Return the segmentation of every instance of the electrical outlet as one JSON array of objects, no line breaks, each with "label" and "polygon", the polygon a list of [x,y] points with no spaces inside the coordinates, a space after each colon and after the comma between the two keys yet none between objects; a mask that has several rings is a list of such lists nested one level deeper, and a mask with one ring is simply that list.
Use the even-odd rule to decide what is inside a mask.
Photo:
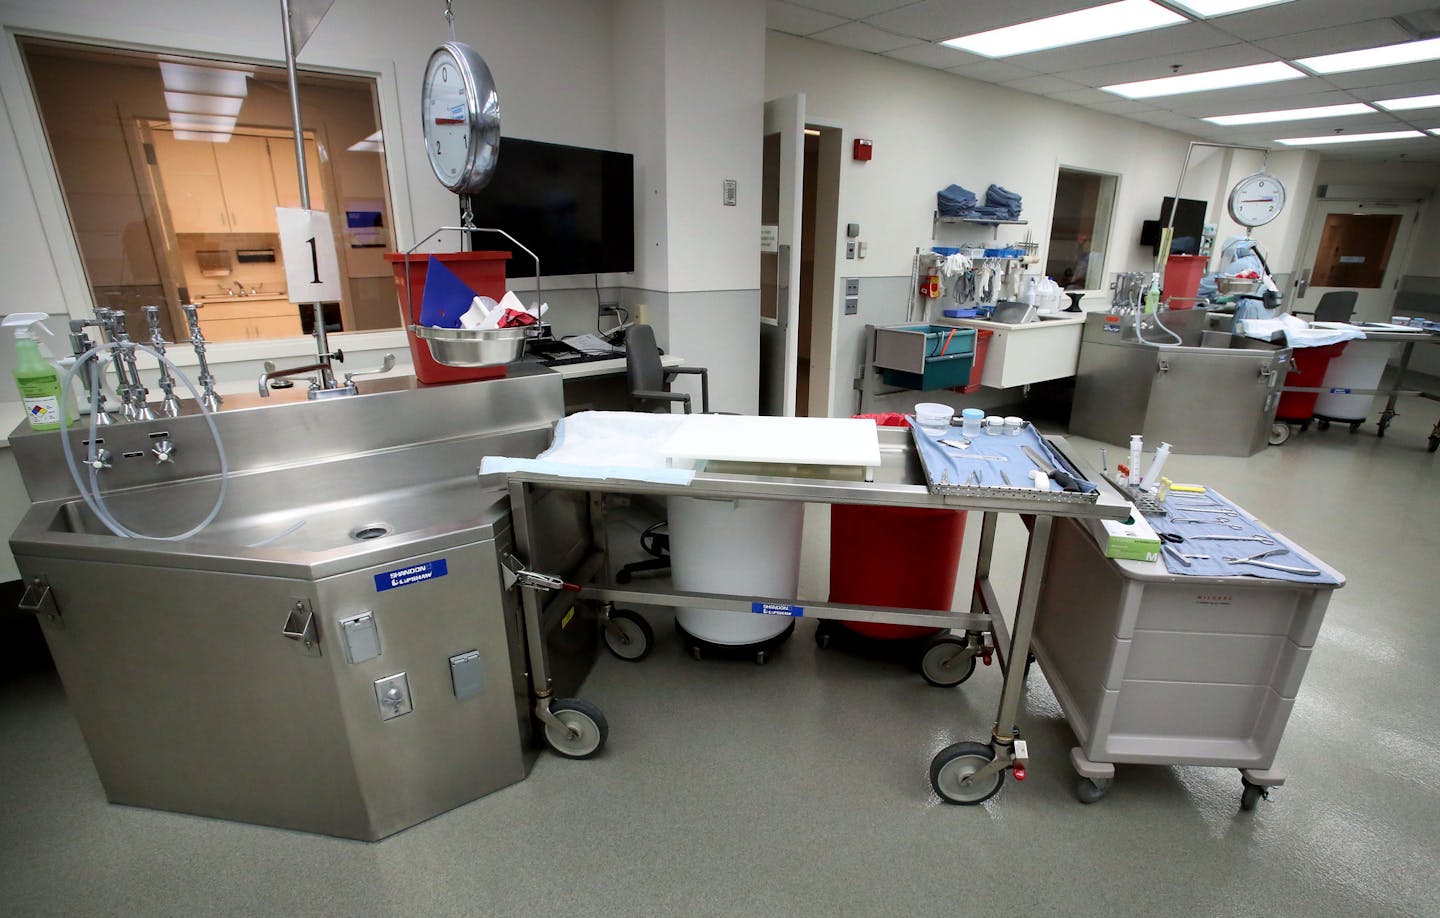
[{"label": "electrical outlet", "polygon": [[853,240],[846,243],[846,260],[854,260],[856,256],[856,244]]}]

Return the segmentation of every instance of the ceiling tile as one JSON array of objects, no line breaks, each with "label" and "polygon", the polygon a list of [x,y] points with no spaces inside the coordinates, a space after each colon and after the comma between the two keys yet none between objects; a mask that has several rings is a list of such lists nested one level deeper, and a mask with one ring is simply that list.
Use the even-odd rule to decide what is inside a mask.
[{"label": "ceiling tile", "polygon": [[[1255,112],[1302,108],[1352,103],[1356,101],[1349,93],[1329,89],[1319,80],[1291,81],[1303,85],[1313,84],[1314,91],[1285,92],[1277,89],[1280,84],[1271,84],[1267,87],[1245,87],[1241,89],[1179,95],[1157,99],[1156,103],[1169,110],[1198,117],[1239,114]],[[1255,91],[1270,88],[1268,93]]]},{"label": "ceiling tile", "polygon": [[986,58],[941,45],[929,42],[886,52],[886,56],[925,66],[943,69],[968,66],[988,62]]},{"label": "ceiling tile", "polygon": [[1115,96],[1093,88],[1081,88],[1070,90],[1046,93],[1047,96],[1058,101],[1081,105],[1099,104],[1115,100]]},{"label": "ceiling tile", "polygon": [[781,0],[770,0],[767,9],[767,28],[796,35],[804,36],[843,24],[845,19]]},{"label": "ceiling tile", "polygon": [[1412,81],[1410,82],[1388,83],[1349,90],[1346,92],[1366,101],[1402,98],[1440,93],[1440,85],[1433,81]]},{"label": "ceiling tile", "polygon": [[1009,88],[1036,94],[1049,94],[1055,92],[1082,90],[1087,88],[1070,81],[1047,75],[1039,75],[1003,83]]},{"label": "ceiling tile", "polygon": [[1009,0],[1003,3],[977,3],[964,0],[922,0],[892,11],[870,16],[867,21],[879,27],[892,31],[938,41],[1038,19],[1095,5],[1095,0]]},{"label": "ceiling tile", "polygon": [[848,19],[861,19],[907,5],[915,0],[801,0],[800,5]]},{"label": "ceiling tile", "polygon": [[1017,80],[1037,74],[1024,68],[1004,61],[990,60],[983,63],[948,69],[951,73],[973,79],[989,82],[998,83],[1008,80]]},{"label": "ceiling tile", "polygon": [[851,22],[840,26],[815,33],[809,37],[821,41],[868,52],[881,53],[891,51],[918,43],[916,39],[887,32],[860,22]]},{"label": "ceiling tile", "polygon": [[1295,34],[1299,28],[1313,30],[1341,26],[1394,16],[1428,6],[1424,0],[1311,0],[1290,2],[1214,19],[1212,23],[1233,35],[1252,41],[1279,36]]},{"label": "ceiling tile", "polygon": [[[1315,56],[1406,41],[1412,38],[1392,20],[1387,18],[1371,20],[1346,26],[1311,30],[1267,38],[1256,43],[1262,47],[1286,59]],[[1301,21],[1296,26],[1304,26]]]},{"label": "ceiling tile", "polygon": [[1233,44],[1201,51],[1191,52],[1062,72],[1054,74],[1088,86],[1100,86],[1229,68],[1273,61],[1274,55],[1246,44]]},{"label": "ceiling tile", "polygon": [[1152,59],[1236,44],[1235,38],[1205,23],[1188,23],[1160,29],[1024,55],[1012,60],[1041,73],[1056,73],[1129,61]]}]

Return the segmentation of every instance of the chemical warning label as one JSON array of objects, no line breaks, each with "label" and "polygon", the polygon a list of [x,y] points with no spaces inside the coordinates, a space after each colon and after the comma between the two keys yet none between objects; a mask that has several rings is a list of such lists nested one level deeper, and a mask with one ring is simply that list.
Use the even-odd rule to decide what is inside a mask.
[{"label": "chemical warning label", "polygon": [[449,574],[446,559],[437,560],[374,575],[375,585],[378,592],[411,585],[445,576]]}]

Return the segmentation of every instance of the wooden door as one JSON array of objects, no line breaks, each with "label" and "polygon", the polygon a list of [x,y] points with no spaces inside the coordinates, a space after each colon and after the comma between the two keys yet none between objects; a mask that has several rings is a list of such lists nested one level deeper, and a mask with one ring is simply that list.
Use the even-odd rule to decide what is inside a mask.
[{"label": "wooden door", "polygon": [[207,141],[177,140],[170,131],[155,130],[152,141],[165,201],[175,234],[230,232],[229,213],[222,190],[214,143]]}]

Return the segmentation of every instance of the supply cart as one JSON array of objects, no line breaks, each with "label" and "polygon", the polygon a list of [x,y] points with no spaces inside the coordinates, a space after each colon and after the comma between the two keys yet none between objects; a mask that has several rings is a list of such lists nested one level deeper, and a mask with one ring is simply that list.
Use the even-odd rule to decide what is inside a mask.
[{"label": "supply cart", "polygon": [[[976,805],[998,792],[1008,771],[1023,780],[1029,751],[1017,725],[1035,612],[1040,598],[1052,523],[1056,517],[1124,519],[1129,504],[1069,452],[1062,438],[1051,439],[1047,445],[1098,489],[1083,495],[1017,488],[969,487],[929,482],[909,430],[880,428],[880,465],[868,471],[870,480],[779,473],[722,471],[712,463],[698,470],[688,484],[599,476],[568,475],[512,464],[507,472],[482,476],[482,482],[499,477],[507,481],[515,532],[515,557],[510,564],[521,589],[534,712],[552,749],[575,759],[592,756],[602,747],[609,728],[599,708],[580,699],[555,699],[541,623],[565,616],[575,597],[597,601],[608,616],[617,613],[616,604],[635,603],[676,607],[696,606],[734,612],[972,630],[984,632],[1005,676],[1000,701],[987,738],[952,744],[935,755],[929,769],[931,785],[944,802]],[[969,613],[830,603],[801,604],[797,598],[621,587],[601,579],[569,584],[527,568],[526,560],[538,557],[545,537],[537,510],[537,499],[548,490],[589,492],[598,552],[603,553],[604,494],[639,494],[735,500],[781,501],[936,509],[964,509],[982,514],[976,584]],[[1001,512],[1034,516],[1025,568],[1011,634],[989,580],[997,520]],[[628,638],[640,637],[638,629],[627,629]],[[607,571],[608,563],[591,567]]]},{"label": "supply cart", "polygon": [[1286,776],[1272,765],[1332,592],[1344,584],[1343,576],[1277,533],[1267,533],[1257,522],[1212,491],[1218,506],[1237,511],[1222,524],[1156,525],[1157,534],[1186,530],[1182,542],[1165,541],[1166,553],[1199,561],[1253,548],[1284,552],[1286,566],[1308,565],[1314,579],[1292,572],[1286,580],[1244,575],[1240,571],[1266,572],[1264,566],[1235,565],[1231,576],[1171,573],[1165,561],[1109,560],[1084,526],[1063,519],[1054,526],[1046,559],[1047,574],[1037,613],[1032,649],[1079,743],[1069,754],[1077,775],[1076,794],[1081,803],[1095,803],[1109,792],[1117,764],[1207,765],[1238,768],[1242,776],[1241,808],[1249,810]]}]

